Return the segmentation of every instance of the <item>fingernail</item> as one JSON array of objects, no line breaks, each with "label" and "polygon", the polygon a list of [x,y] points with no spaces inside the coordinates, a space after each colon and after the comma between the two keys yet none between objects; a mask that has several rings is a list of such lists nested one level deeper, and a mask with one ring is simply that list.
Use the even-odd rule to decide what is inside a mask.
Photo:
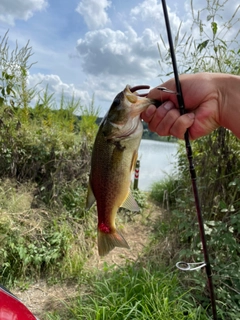
[{"label": "fingernail", "polygon": [[195,114],[193,113],[187,113],[187,114],[190,119],[194,119],[195,118]]},{"label": "fingernail", "polygon": [[169,110],[175,107],[173,103],[174,102],[168,101],[165,103],[164,103],[163,107],[167,110]]}]

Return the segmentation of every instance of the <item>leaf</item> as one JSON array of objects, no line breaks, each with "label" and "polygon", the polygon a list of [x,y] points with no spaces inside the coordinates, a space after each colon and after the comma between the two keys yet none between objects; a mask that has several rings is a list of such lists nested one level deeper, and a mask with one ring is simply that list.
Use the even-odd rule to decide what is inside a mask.
[{"label": "leaf", "polygon": [[[227,48],[227,46],[226,42],[221,39],[218,38],[218,40],[222,43],[225,48]],[[230,50],[230,52],[235,53],[233,50]]]},{"label": "leaf", "polygon": [[4,102],[4,98],[0,97],[0,106],[2,106]]},{"label": "leaf", "polygon": [[191,70],[191,66],[189,67],[185,70],[184,69],[184,73],[186,73]]},{"label": "leaf", "polygon": [[207,21],[211,20],[212,17],[213,19],[213,15],[208,15],[207,17]]},{"label": "leaf", "polygon": [[7,84],[6,91],[9,96],[12,90],[10,85],[8,85]]},{"label": "leaf", "polygon": [[203,31],[203,25],[201,20],[199,25],[200,31],[200,35]]},{"label": "leaf", "polygon": [[6,80],[9,80],[10,79],[10,75],[9,74],[5,72],[4,75]]},{"label": "leaf", "polygon": [[216,225],[216,221],[212,220],[204,222],[209,226],[215,226]]},{"label": "leaf", "polygon": [[16,95],[15,91],[11,88],[10,89],[10,93],[14,94],[12,95],[15,96]]},{"label": "leaf", "polygon": [[216,22],[212,22],[211,25],[211,26],[213,33],[214,37],[216,35],[218,27]]},{"label": "leaf", "polygon": [[26,68],[25,68],[21,66],[21,72],[23,77],[26,77],[27,75],[27,73]]},{"label": "leaf", "polygon": [[203,43],[198,44],[197,49],[198,50],[201,52],[204,48],[206,48],[207,45],[209,41],[209,39],[202,42]]}]

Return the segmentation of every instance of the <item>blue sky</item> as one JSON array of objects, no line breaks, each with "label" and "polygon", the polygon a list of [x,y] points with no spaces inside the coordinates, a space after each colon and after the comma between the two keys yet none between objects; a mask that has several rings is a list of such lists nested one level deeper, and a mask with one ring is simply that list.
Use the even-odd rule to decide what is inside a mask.
[{"label": "blue sky", "polygon": [[[126,84],[134,85],[143,84],[148,84],[152,87],[160,84],[159,74],[160,70],[158,62],[159,56],[157,44],[160,40],[160,34],[166,39],[165,27],[162,10],[161,1],[153,0],[80,0],[0,0],[0,37],[9,29],[9,44],[13,47],[16,40],[23,47],[29,39],[34,53],[32,60],[38,62],[30,69],[29,80],[29,85],[33,86],[40,82],[38,89],[48,84],[50,92],[55,92],[56,100],[64,89],[66,97],[71,96],[73,92],[77,98],[81,98],[82,103],[86,105],[90,103],[93,93],[95,97],[95,105],[101,109],[101,116],[106,112],[116,94],[124,88]],[[182,32],[189,31],[191,27],[192,21],[190,6],[190,0],[167,0],[173,36],[182,20]],[[193,0],[195,10],[201,9],[206,6],[206,0]],[[229,7],[229,13],[233,12],[240,0],[231,0],[231,7]],[[228,14],[225,9],[224,14]]]}]

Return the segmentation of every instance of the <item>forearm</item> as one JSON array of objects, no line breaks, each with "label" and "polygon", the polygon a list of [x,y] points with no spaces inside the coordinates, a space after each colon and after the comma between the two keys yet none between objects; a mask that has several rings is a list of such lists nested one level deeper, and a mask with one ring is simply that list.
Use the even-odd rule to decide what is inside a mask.
[{"label": "forearm", "polygon": [[227,128],[233,132],[240,139],[240,76],[231,75],[227,74],[218,74],[216,80],[218,84],[219,92],[219,111],[220,109],[219,118],[219,124]]}]

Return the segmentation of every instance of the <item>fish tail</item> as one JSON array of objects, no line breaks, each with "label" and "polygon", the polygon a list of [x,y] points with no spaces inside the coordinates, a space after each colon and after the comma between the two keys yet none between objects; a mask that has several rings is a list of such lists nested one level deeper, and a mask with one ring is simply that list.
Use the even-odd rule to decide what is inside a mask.
[{"label": "fish tail", "polygon": [[98,251],[100,256],[102,256],[106,255],[115,247],[129,248],[129,246],[127,242],[121,234],[116,230],[112,233],[105,233],[99,230],[98,231]]}]

